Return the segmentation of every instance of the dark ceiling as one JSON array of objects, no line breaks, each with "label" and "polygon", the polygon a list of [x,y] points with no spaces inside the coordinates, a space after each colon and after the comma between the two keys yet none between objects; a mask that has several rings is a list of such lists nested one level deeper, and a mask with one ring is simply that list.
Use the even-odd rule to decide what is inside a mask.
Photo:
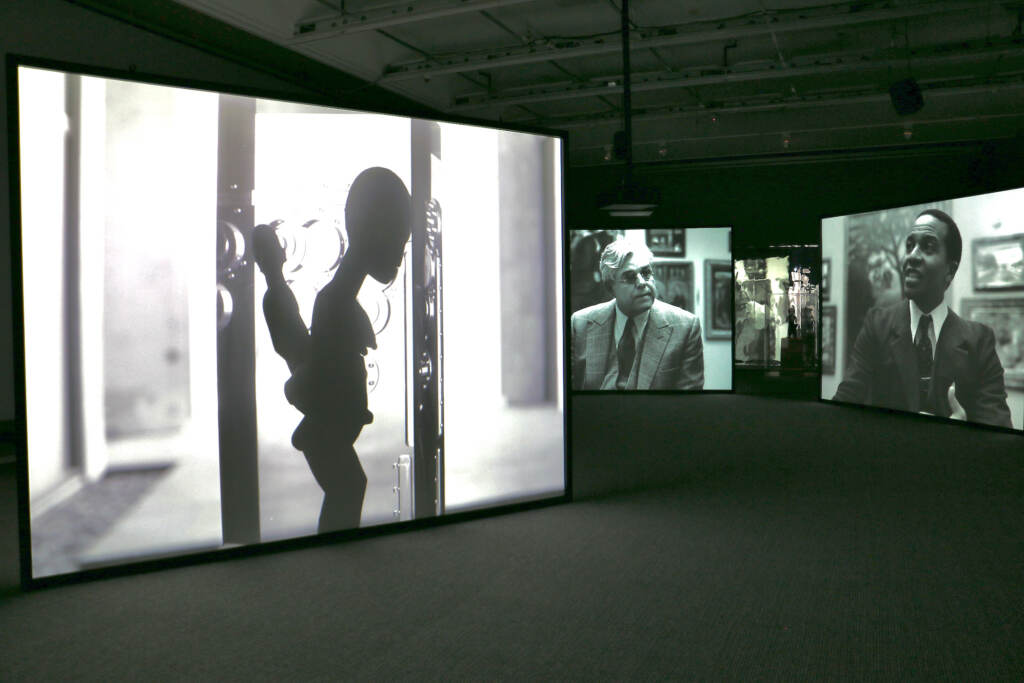
[{"label": "dark ceiling", "polygon": [[[776,153],[921,145],[927,143],[1008,138],[1020,135],[1024,116],[1024,42],[1021,31],[1022,0],[871,0],[826,3],[812,0],[633,0],[629,3],[634,157],[637,162],[716,158]],[[577,167],[613,164],[612,137],[622,126],[621,4],[615,0],[177,0],[180,4],[444,113],[502,122],[569,130],[568,164]],[[897,113],[890,87],[909,78],[919,87],[924,106],[914,113]]]}]

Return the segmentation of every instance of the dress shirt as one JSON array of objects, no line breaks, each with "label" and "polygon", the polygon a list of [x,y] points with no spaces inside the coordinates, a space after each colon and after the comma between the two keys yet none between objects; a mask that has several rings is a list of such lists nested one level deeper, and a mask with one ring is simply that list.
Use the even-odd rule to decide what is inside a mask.
[{"label": "dress shirt", "polygon": [[[614,344],[610,349],[605,376],[601,386],[603,390],[616,388],[618,377],[618,368],[617,351],[629,317],[615,303]],[[632,369],[638,369],[640,364],[643,350],[641,342],[648,319],[651,311],[647,310],[633,318],[633,333],[635,344],[635,353]]]},{"label": "dress shirt", "polygon": [[[937,342],[949,311],[948,305],[943,301],[931,311],[927,313],[932,317],[932,323],[929,327],[929,338],[931,342],[932,356],[934,361],[937,346]],[[912,338],[912,342],[916,342],[915,336],[920,319],[926,312],[922,311],[913,300],[909,301],[910,309],[910,327]]]},{"label": "dress shirt", "polygon": [[[639,359],[640,348],[640,344],[649,316],[650,311],[649,309],[633,318],[633,333],[637,351],[637,359]],[[622,312],[616,302],[616,316],[614,330],[615,348],[617,349],[625,328],[626,322],[629,316]]]}]

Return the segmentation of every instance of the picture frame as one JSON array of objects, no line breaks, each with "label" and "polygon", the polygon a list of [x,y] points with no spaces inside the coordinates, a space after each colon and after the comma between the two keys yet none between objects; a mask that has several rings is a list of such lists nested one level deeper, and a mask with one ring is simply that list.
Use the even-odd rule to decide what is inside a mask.
[{"label": "picture frame", "polygon": [[696,314],[693,263],[682,258],[656,257],[652,263],[659,299],[665,302],[692,313]]},{"label": "picture frame", "polygon": [[822,258],[822,265],[820,287],[821,302],[824,303],[830,301],[831,277],[831,258]]},{"label": "picture frame", "polygon": [[646,229],[645,234],[645,240],[652,253],[657,256],[668,256],[681,258],[686,256],[686,229]]},{"label": "picture frame", "polygon": [[1000,291],[1024,289],[1024,232],[1016,234],[985,238],[978,238],[972,241],[972,281],[974,291]]},{"label": "picture frame", "polygon": [[1024,297],[994,299],[986,298],[966,298],[961,300],[961,314],[965,319],[981,323],[992,329],[995,335],[996,352],[1003,367],[1005,385],[1007,389],[1024,389]]},{"label": "picture frame", "polygon": [[734,276],[731,260],[706,260],[704,278],[705,317],[704,324],[706,340],[731,339],[733,326],[732,315],[733,280]]},{"label": "picture frame", "polygon": [[820,325],[821,341],[821,374],[826,375],[835,375],[836,340],[837,306],[833,305],[821,306],[821,321]]}]

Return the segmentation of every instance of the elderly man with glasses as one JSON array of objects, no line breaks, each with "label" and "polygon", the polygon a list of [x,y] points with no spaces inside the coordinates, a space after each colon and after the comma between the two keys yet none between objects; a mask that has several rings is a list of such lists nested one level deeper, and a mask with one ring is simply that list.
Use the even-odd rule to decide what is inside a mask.
[{"label": "elderly man with glasses", "polygon": [[575,390],[702,390],[704,381],[703,347],[700,321],[695,315],[659,300],[651,266],[653,255],[647,247],[619,239],[608,245],[601,254],[600,271],[603,284],[613,299],[573,313],[571,322],[572,383]]}]

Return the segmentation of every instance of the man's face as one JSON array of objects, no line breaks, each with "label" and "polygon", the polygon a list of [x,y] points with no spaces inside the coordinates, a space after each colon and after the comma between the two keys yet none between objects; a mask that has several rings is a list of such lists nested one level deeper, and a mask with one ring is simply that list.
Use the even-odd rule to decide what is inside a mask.
[{"label": "man's face", "polygon": [[948,228],[943,222],[933,216],[925,214],[916,220],[906,238],[905,244],[906,252],[902,264],[902,271],[904,278],[904,290],[908,298],[914,301],[928,312],[942,300],[943,294],[955,272],[955,265],[949,262],[946,246],[946,235]]},{"label": "man's face", "polygon": [[654,302],[656,291],[649,257],[645,255],[632,254],[626,258],[612,282],[612,290],[619,308],[628,316],[632,317],[650,309]]}]

